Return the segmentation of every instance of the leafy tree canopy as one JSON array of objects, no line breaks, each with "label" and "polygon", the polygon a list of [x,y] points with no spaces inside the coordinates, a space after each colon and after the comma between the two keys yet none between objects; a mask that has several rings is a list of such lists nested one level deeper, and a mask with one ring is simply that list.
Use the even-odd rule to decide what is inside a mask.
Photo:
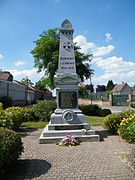
[{"label": "leafy tree canopy", "polygon": [[115,85],[114,84],[112,80],[109,80],[107,86],[107,90],[109,91],[113,89]]},{"label": "leafy tree canopy", "polygon": [[90,85],[86,84],[85,87],[85,89],[91,91],[89,92],[94,92],[94,85],[91,83]]},{"label": "leafy tree canopy", "polygon": [[104,85],[97,85],[96,92],[106,91],[106,86]]},{"label": "leafy tree canopy", "polygon": [[29,79],[27,78],[29,77],[26,77],[22,79],[21,82],[22,84],[27,85],[34,85],[34,83],[31,83],[33,82]]},{"label": "leafy tree canopy", "polygon": [[[39,40],[38,38],[35,42],[34,40],[35,46],[35,47],[31,52],[34,58],[34,67],[38,68],[38,72],[44,71],[45,72],[45,76],[41,78],[40,82],[39,84],[43,86],[47,86],[51,88],[52,89],[54,89],[54,80],[53,80],[55,73],[58,68],[59,50],[59,39],[58,28],[53,28],[55,29],[49,29],[48,31],[44,31],[43,33],[39,35]],[[83,82],[85,77],[86,79],[90,78],[93,73],[93,71],[90,66],[91,58],[92,60],[92,55],[90,54],[84,54],[79,52],[80,48],[75,43],[74,46],[75,53],[76,67],[77,73],[80,77]]]},{"label": "leafy tree canopy", "polygon": [[87,99],[88,98],[88,94],[85,88],[80,86],[79,85],[78,93],[78,97],[83,99]]}]

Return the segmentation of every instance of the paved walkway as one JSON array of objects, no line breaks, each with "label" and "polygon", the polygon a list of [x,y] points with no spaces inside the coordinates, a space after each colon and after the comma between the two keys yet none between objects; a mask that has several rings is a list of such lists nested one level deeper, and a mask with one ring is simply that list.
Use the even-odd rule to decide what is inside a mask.
[{"label": "paved walkway", "polygon": [[101,137],[102,141],[98,142],[82,142],[79,146],[71,147],[60,147],[54,144],[39,144],[38,139],[40,135],[42,130],[35,131],[22,133],[23,137],[22,139],[25,147],[24,152],[21,157],[21,160],[19,160],[17,165],[10,170],[4,179],[14,180],[29,179],[56,180],[54,179],[61,180],[75,179],[86,180],[84,179],[93,180],[102,180],[106,179],[111,180],[131,180],[135,179],[135,177],[124,159],[122,160],[120,157],[121,154],[129,152],[130,148],[135,145],[130,145],[122,140],[117,136],[111,136],[107,134],[105,130],[101,127],[94,127],[96,131],[101,134],[102,138]]}]

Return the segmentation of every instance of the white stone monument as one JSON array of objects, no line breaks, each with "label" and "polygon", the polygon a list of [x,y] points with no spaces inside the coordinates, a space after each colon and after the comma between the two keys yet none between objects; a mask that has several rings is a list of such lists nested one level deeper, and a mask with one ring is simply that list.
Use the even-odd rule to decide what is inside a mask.
[{"label": "white stone monument", "polygon": [[57,108],[53,114],[52,115],[49,123],[44,129],[40,137],[39,142],[42,143],[49,143],[56,142],[60,140],[65,137],[68,133],[72,133],[73,137],[79,138],[81,142],[82,141],[99,141],[99,135],[96,135],[94,130],[87,124],[86,120],[86,116],[82,114],[82,113],[78,108],[78,84],[80,83],[80,79],[76,72],[75,57],[74,53],[73,34],[74,31],[71,24],[68,20],[65,20],[62,24],[60,29],[59,32],[60,37],[59,56],[59,60],[58,69],[55,75],[54,80],[56,88],[57,102]]}]

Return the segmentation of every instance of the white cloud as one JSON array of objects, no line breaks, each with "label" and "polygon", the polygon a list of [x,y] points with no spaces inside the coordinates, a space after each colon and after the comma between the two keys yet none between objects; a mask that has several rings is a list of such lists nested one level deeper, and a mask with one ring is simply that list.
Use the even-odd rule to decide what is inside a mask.
[{"label": "white cloud", "polygon": [[106,33],[105,36],[105,40],[106,42],[110,42],[112,39],[112,37],[110,33]]},{"label": "white cloud", "polygon": [[109,45],[107,46],[103,46],[95,48],[92,52],[93,54],[93,56],[97,57],[106,55],[110,53],[115,47],[113,45]]},{"label": "white cloud", "polygon": [[135,63],[130,61],[124,61],[122,57],[118,57],[115,56],[104,59],[100,58],[98,58],[96,59],[95,62],[98,68],[100,68],[104,71],[103,74],[97,77],[94,77],[93,80],[97,84],[107,84],[108,80],[112,80],[111,79],[115,82],[113,83],[121,83],[122,81],[127,82],[131,85],[135,84]]},{"label": "white cloud", "polygon": [[17,65],[17,67],[25,64],[27,63],[24,61],[18,60],[20,61],[18,61],[14,63],[16,67]]},{"label": "white cloud", "polygon": [[0,55],[0,59],[3,59],[3,55],[1,53]]},{"label": "white cloud", "polygon": [[85,36],[81,35],[79,35],[74,38],[74,42],[76,42],[78,46],[82,47],[81,48],[80,52],[84,53],[88,53],[91,49],[95,48],[95,44],[92,42],[88,42]]},{"label": "white cloud", "polygon": [[37,69],[35,68],[28,70],[22,70],[20,71],[16,69],[10,69],[12,70],[7,69],[7,71],[9,71],[13,76],[15,80],[19,80],[19,81],[23,78],[27,76],[28,76],[29,79],[31,79],[31,81],[35,83],[36,82],[42,77],[44,76],[44,72],[37,73]]}]

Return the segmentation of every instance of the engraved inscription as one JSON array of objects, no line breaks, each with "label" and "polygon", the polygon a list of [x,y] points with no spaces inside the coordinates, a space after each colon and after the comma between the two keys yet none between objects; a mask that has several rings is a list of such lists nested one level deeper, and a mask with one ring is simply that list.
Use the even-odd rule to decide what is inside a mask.
[{"label": "engraved inscription", "polygon": [[75,92],[60,92],[59,95],[59,104],[60,108],[77,108],[77,93]]}]

